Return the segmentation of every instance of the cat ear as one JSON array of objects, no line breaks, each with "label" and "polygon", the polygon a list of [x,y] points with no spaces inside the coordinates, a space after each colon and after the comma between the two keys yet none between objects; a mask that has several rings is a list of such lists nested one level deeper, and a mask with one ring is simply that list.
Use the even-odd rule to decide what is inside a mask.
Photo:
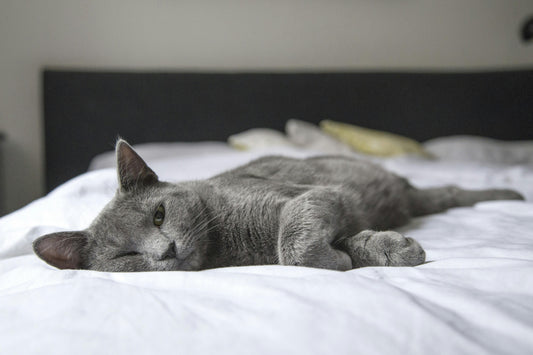
[{"label": "cat ear", "polygon": [[84,232],[59,232],[50,234],[40,237],[33,242],[33,248],[35,253],[42,259],[49,264],[60,269],[82,269],[83,250],[87,244],[87,234]]},{"label": "cat ear", "polygon": [[148,186],[157,182],[159,177],[151,170],[143,160],[126,141],[119,139],[116,145],[117,169],[118,177],[121,191],[130,191],[138,187]]}]

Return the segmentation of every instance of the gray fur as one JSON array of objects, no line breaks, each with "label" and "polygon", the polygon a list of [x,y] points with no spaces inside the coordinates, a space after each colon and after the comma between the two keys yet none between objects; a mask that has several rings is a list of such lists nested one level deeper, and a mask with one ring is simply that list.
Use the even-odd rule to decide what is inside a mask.
[{"label": "gray fur", "polygon": [[[317,157],[302,160],[283,157],[265,157],[206,180],[172,184],[159,181],[156,175],[124,140],[117,143],[118,178],[120,186],[115,196],[86,230],[77,232],[60,232],[41,237],[34,242],[35,253],[50,264],[60,268],[77,268],[107,271],[194,270],[228,266],[270,264],[295,265],[343,270],[367,266],[414,266],[425,262],[425,252],[415,240],[387,230],[407,223],[411,217],[440,212],[450,207],[471,205],[479,201],[494,199],[523,199],[521,195],[511,190],[468,191],[452,186],[433,189],[416,189],[406,180],[371,163],[340,156]],[[159,206],[163,206],[165,213],[163,224],[156,226],[153,218]]]}]

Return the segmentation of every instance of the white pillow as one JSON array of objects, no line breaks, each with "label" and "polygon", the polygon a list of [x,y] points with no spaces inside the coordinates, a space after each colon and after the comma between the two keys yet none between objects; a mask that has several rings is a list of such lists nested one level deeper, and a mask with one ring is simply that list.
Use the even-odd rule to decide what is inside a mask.
[{"label": "white pillow", "polygon": [[503,141],[484,137],[472,136],[450,136],[433,139],[428,141],[423,144],[424,148],[438,158],[443,160],[464,161],[471,161],[487,163],[513,165],[514,164],[533,164],[533,141]]},{"label": "white pillow", "polygon": [[272,129],[262,128],[256,128],[232,135],[228,138],[228,143],[234,148],[242,150],[249,150],[262,149],[276,147],[287,147],[296,148],[297,146],[292,142],[281,132]]},{"label": "white pillow", "polygon": [[303,121],[295,119],[291,119],[286,122],[285,130],[289,140],[294,143],[294,144],[303,148],[327,154],[348,154],[353,155],[354,151],[347,145],[339,141],[325,133],[316,125]]}]

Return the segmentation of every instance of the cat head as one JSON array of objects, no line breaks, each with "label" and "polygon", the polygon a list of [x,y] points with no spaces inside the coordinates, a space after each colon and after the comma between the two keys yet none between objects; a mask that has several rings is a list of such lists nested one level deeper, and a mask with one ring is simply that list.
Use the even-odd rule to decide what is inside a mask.
[{"label": "cat head", "polygon": [[86,269],[107,271],[200,270],[204,263],[207,246],[208,212],[193,183],[171,184],[159,181],[157,176],[127,142],[120,140],[116,144],[117,171],[119,187],[114,197],[104,208],[88,228],[82,231],[62,232],[54,233],[43,236],[34,241],[33,248],[36,254],[49,264],[61,269]]}]

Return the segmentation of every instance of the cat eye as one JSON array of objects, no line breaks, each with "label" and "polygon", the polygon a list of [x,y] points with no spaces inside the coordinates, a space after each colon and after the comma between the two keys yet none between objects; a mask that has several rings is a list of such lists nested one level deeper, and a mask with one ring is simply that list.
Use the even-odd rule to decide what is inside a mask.
[{"label": "cat eye", "polygon": [[154,215],[153,222],[155,226],[161,226],[163,223],[165,215],[165,210],[163,205],[161,203],[157,209]]},{"label": "cat eye", "polygon": [[120,255],[119,257],[132,256],[139,255],[140,253],[135,251],[131,251]]}]

